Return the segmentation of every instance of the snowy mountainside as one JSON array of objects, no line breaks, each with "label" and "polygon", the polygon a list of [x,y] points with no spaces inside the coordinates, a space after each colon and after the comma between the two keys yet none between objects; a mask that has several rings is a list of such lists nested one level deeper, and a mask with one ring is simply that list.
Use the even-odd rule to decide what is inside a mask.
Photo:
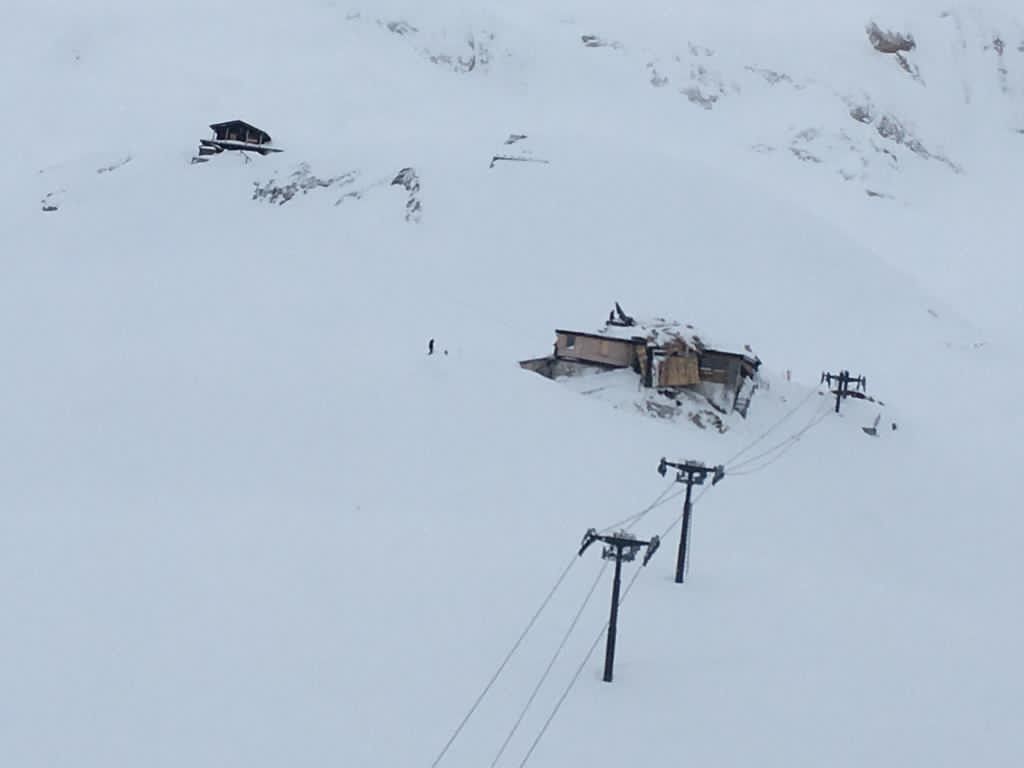
[{"label": "snowy mountainside", "polygon": [[[0,690],[0,761],[19,766],[429,765],[566,564],[573,568],[489,695],[438,766],[620,764],[628,758],[712,766],[1020,764],[1021,533],[1011,467],[1022,426],[1012,385],[1021,376],[1013,181],[1016,93],[1004,94],[985,45],[993,29],[1004,39],[1008,88],[1020,88],[1014,5],[957,12],[967,43],[959,60],[935,52],[960,40],[931,3],[808,9],[786,2],[681,8],[663,2],[526,4],[254,2],[248,15],[225,3],[50,3],[17,3],[4,30],[2,89],[15,114],[7,141],[17,148],[0,191]],[[757,350],[770,387],[726,433],[646,418],[518,369],[517,361],[548,350],[555,327],[593,325],[616,299],[634,313],[666,314]],[[607,618],[610,574],[594,550],[574,559],[582,532],[636,516],[632,531],[665,540],[623,605],[614,685],[600,682],[601,650],[580,665]],[[697,500],[688,584],[673,585],[679,491],[654,471],[661,456],[726,464],[726,479]],[[898,172],[873,151],[878,125],[854,121],[844,100],[861,89],[964,172],[897,146]],[[239,117],[269,131],[282,154],[189,163],[210,122]],[[871,162],[870,179],[843,181],[838,157],[803,163],[784,142],[814,126],[822,139],[847,130]],[[876,403],[846,400],[838,416],[818,374],[843,368],[866,375]],[[924,85],[868,43],[869,20],[916,39],[908,58]],[[706,109],[678,91],[699,66],[740,84]],[[579,623],[501,757],[494,758],[581,604]],[[771,84],[748,64],[824,85]],[[583,670],[542,739],[529,749],[578,668]],[[503,150],[549,161],[490,163]],[[821,36],[792,33],[796,15]],[[893,200],[863,192],[883,180]],[[881,413],[880,436],[862,432]],[[664,87],[649,82],[655,59]]]},{"label": "snowy mountainside", "polygon": [[[1011,265],[1004,243],[1018,241],[1009,226],[1021,171],[1022,21],[1014,3],[948,4],[928,0],[816,8],[781,0],[752,7],[746,1],[679,9],[651,0],[622,9],[568,0],[541,8],[448,1],[430,7],[401,1],[360,4],[305,2],[287,19],[268,4],[239,19],[226,4],[207,3],[140,10],[131,2],[66,8],[60,2],[26,5],[21,33],[8,39],[4,89],[31,119],[11,126],[10,143],[20,147],[11,168],[31,192],[11,202],[16,207],[58,203],[75,195],[60,167],[97,154],[97,168],[133,153],[139,144],[181,155],[223,108],[266,126],[291,153],[289,173],[305,161],[318,177],[367,169],[378,147],[384,149],[386,173],[423,161],[441,140],[489,158],[509,133],[577,132],[619,145],[659,143],[659,151],[698,160],[768,197],[784,197],[826,218],[950,303],[970,306],[972,320],[997,333],[1020,326],[1022,309],[1004,274]],[[913,50],[898,51],[910,73],[890,54],[872,47],[869,25],[913,41]],[[470,66],[477,37],[487,62]],[[146,61],[145,75],[123,61]],[[327,151],[334,156],[326,168],[315,162]],[[659,142],[663,128],[674,139]]]},{"label": "snowy mountainside", "polygon": [[[631,5],[631,14],[568,3],[547,12],[552,25],[541,29],[532,16],[507,10],[467,12],[456,2],[446,15],[458,23],[422,22],[423,10],[407,3],[384,3],[350,14],[357,24],[372,21],[385,38],[393,27],[408,50],[430,61],[434,50],[449,50],[449,58],[480,34],[491,40],[485,68],[462,67],[464,77],[501,83],[504,94],[517,94],[495,110],[534,102],[557,122],[580,120],[591,134],[604,134],[612,124],[616,141],[628,135],[642,142],[651,133],[647,123],[631,118],[650,115],[674,127],[686,141],[672,142],[671,151],[694,156],[772,197],[785,196],[830,218],[855,239],[888,256],[894,265],[910,272],[941,297],[964,296],[983,325],[1005,327],[1008,314],[1020,325],[1020,303],[1002,278],[1008,265],[1001,244],[1016,236],[1005,228],[1006,212],[1019,197],[1024,85],[1024,28],[1015,4],[953,5],[929,2],[814,8],[784,2],[672,8],[655,2]],[[876,50],[871,30],[912,43],[909,51]],[[601,94],[592,100],[577,84],[591,79],[602,84]]]}]

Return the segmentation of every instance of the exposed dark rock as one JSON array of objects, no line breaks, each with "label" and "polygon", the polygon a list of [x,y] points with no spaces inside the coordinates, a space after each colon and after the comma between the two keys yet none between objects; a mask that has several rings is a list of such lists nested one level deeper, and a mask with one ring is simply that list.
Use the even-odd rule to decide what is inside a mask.
[{"label": "exposed dark rock", "polygon": [[994,36],[991,46],[986,46],[986,51],[990,48],[996,52],[997,60],[997,67],[996,67],[1001,89],[1003,93],[1009,95],[1011,91],[1009,80],[1009,69],[1004,56],[1006,46],[1003,40],[999,36]]},{"label": "exposed dark rock", "polygon": [[917,81],[923,83],[919,70],[915,65],[911,64],[907,58],[901,53],[896,53],[895,58],[901,69],[911,76]]},{"label": "exposed dark rock", "polygon": [[780,73],[770,69],[750,66],[749,65],[744,68],[750,72],[758,75],[772,86],[782,83],[790,85],[799,90],[805,87],[797,83],[788,75],[784,73]]},{"label": "exposed dark rock", "polygon": [[870,42],[875,49],[884,54],[894,54],[897,62],[901,69],[912,76],[915,80],[922,81],[917,67],[911,63],[905,54],[915,49],[916,45],[914,38],[910,35],[906,35],[891,31],[881,29],[874,21],[866,25],[866,31]]},{"label": "exposed dark rock", "polygon": [[394,21],[386,22],[384,24],[389,31],[400,36],[404,36],[417,33],[419,30],[414,26],[402,20],[398,20]]},{"label": "exposed dark rock", "polygon": [[964,171],[958,164],[941,154],[930,150],[900,120],[890,113],[877,114],[871,104],[851,104],[849,111],[851,117],[861,123],[872,125],[879,136],[887,140],[905,147],[923,159],[934,159],[947,165],[956,173],[960,174]]},{"label": "exposed dark rock", "polygon": [[494,40],[494,34],[484,31],[477,35],[470,34],[465,41],[469,51],[468,55],[454,55],[446,53],[434,54],[426,52],[428,59],[433,63],[446,66],[459,73],[470,73],[478,69],[486,69],[492,59],[490,45]]},{"label": "exposed dark rock", "polygon": [[874,141],[870,142],[872,148],[878,153],[884,155],[891,165],[895,168],[899,163],[899,158],[894,151]]},{"label": "exposed dark rock", "polygon": [[55,198],[63,194],[64,190],[58,190],[47,193],[40,201],[42,212],[54,212],[59,210],[58,202]]},{"label": "exposed dark rock", "polygon": [[706,429],[709,424],[718,432],[724,434],[728,429],[719,415],[713,411],[704,409],[706,410],[696,411],[688,413],[688,418],[693,424],[702,429]]},{"label": "exposed dark rock", "polygon": [[855,105],[850,108],[849,113],[853,119],[865,124],[869,124],[874,120],[873,108],[869,105]]},{"label": "exposed dark rock", "polygon": [[719,97],[717,94],[704,94],[697,86],[690,86],[679,90],[681,93],[686,96],[689,101],[702,107],[707,110],[711,110],[714,104],[718,101]]},{"label": "exposed dark rock", "polygon": [[133,159],[131,155],[126,155],[125,157],[106,166],[97,169],[97,174],[102,174],[111,172],[129,163]]},{"label": "exposed dark rock", "polygon": [[507,155],[493,155],[489,164],[489,168],[494,168],[497,163],[503,162],[535,163],[540,164],[550,164],[549,160],[540,158],[536,158],[528,155],[521,156]]},{"label": "exposed dark rock", "polygon": [[808,151],[798,147],[789,147],[792,154],[802,161],[806,162],[821,163],[822,159]]},{"label": "exposed dark rock", "polygon": [[658,418],[667,419],[672,419],[679,414],[679,409],[670,404],[659,403],[653,400],[648,400],[644,403],[647,413]]},{"label": "exposed dark rock", "polygon": [[289,181],[283,183],[278,180],[276,175],[265,183],[254,182],[253,200],[263,201],[272,204],[282,205],[291,200],[298,194],[306,195],[312,190],[320,188],[328,188],[336,186],[345,186],[354,182],[359,176],[358,172],[354,171],[327,178],[319,178],[311,172],[310,166],[306,163],[301,163],[289,176]]},{"label": "exposed dark rock", "polygon": [[912,51],[917,46],[912,36],[881,29],[874,21],[866,25],[866,33],[871,44],[877,51],[887,54],[893,54]]},{"label": "exposed dark rock", "polygon": [[661,74],[652,62],[647,64],[647,67],[651,72],[650,79],[651,85],[655,87],[665,87],[669,82],[669,78]]},{"label": "exposed dark rock", "polygon": [[905,146],[913,152],[925,158],[931,157],[931,153],[926,149],[922,142],[910,133],[901,121],[889,114],[882,114],[875,124],[875,129],[881,137]]},{"label": "exposed dark rock", "polygon": [[420,190],[420,181],[418,175],[412,167],[402,168],[391,182],[391,186],[401,186],[409,193],[406,205],[405,219],[409,222],[418,222],[422,215],[422,204],[419,196]]},{"label": "exposed dark rock", "polygon": [[615,49],[622,49],[622,44],[616,41],[612,41],[606,40],[595,35],[585,35],[581,35],[581,40],[584,46],[594,48],[605,47]]},{"label": "exposed dark rock", "polygon": [[807,128],[796,134],[789,149],[792,154],[803,162],[821,163],[822,159],[805,148],[803,145],[810,145],[820,137],[820,130],[813,128]]}]

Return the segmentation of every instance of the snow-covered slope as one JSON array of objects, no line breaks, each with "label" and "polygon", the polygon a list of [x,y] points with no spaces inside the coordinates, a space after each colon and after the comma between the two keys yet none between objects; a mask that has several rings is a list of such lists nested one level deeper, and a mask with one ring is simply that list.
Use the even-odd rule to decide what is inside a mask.
[{"label": "snow-covered slope", "polygon": [[[1021,425],[1013,389],[1022,372],[1013,174],[1020,168],[1021,17],[998,7],[812,10],[783,2],[681,10],[653,0],[636,5],[406,3],[213,4],[23,3],[8,14],[2,58],[12,154],[0,193],[0,691],[0,757],[5,765],[429,765],[575,551],[582,532],[633,516],[669,490],[654,470],[661,456],[726,464],[729,475],[697,503],[689,583],[672,584],[678,497],[635,520],[635,533],[666,540],[623,604],[615,684],[600,683],[600,649],[589,660],[528,764],[613,766],[629,759],[714,765],[1017,765],[1020,761],[1021,533],[1012,472]],[[634,313],[671,316],[757,349],[768,386],[727,433],[641,417],[519,369],[517,361],[549,350],[554,327],[596,325],[616,299]],[[490,765],[596,576],[600,585],[498,765],[519,765],[606,620],[610,574],[593,549],[579,560],[441,766]],[[282,154],[189,163],[208,123],[238,116],[268,130]],[[866,373],[875,403],[848,401],[838,417],[817,387],[821,370]],[[919,136],[928,159],[849,115],[860,96]],[[870,20],[916,39],[907,60],[918,80],[867,41]],[[992,32],[1005,41],[1006,77],[986,69]],[[490,162],[511,150],[548,163]],[[425,356],[428,338],[449,354]],[[881,414],[880,437],[862,433]]]}]

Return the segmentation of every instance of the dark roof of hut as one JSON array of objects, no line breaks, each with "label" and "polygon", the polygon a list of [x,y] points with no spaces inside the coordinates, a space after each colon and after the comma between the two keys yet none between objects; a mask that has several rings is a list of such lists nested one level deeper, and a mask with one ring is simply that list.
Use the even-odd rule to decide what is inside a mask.
[{"label": "dark roof of hut", "polygon": [[264,143],[271,143],[271,136],[264,131],[243,120],[233,120],[211,124],[210,127],[216,134],[220,128],[226,130],[232,128],[246,129],[262,135]]}]

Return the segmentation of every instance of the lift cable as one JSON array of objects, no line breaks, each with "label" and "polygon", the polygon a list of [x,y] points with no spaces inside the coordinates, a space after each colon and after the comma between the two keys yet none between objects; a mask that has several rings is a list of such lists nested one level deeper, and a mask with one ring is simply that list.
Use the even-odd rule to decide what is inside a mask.
[{"label": "lift cable", "polygon": [[[519,765],[519,768],[525,768],[536,748],[539,744],[563,704],[571,692],[594,652],[607,631],[610,624],[606,621],[594,640],[570,681],[560,696]],[[639,575],[644,569],[638,568],[625,589],[619,602],[620,606],[624,603]]]},{"label": "lift cable", "polygon": [[597,576],[563,636],[561,641],[539,679],[509,732],[491,763],[490,768],[495,768],[518,729],[539,692],[549,675],[599,585],[608,565],[608,561],[605,561],[599,570]]},{"label": "lift cable", "polygon": [[544,599],[504,658],[451,735],[440,752],[431,764],[431,768],[436,768],[448,752],[453,744],[509,663],[557,591],[561,586],[578,559],[574,554]]}]

